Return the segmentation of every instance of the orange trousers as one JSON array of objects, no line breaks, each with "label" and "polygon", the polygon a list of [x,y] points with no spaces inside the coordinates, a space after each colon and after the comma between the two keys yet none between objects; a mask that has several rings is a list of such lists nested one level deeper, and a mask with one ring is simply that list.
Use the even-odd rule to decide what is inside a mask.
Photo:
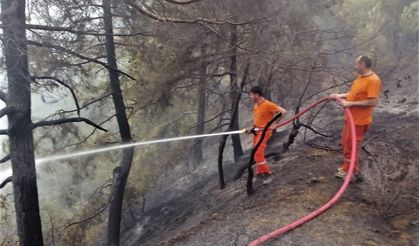
[{"label": "orange trousers", "polygon": [[[256,152],[254,157],[256,164],[256,173],[257,175],[266,174],[272,174],[272,173],[268,164],[265,158],[265,152],[269,138],[272,136],[272,130],[268,130],[266,133],[264,138],[261,144]],[[259,141],[262,136],[262,132],[258,132],[254,137],[253,140],[253,147],[255,147]]]},{"label": "orange trousers", "polygon": [[[342,142],[344,157],[344,161],[341,167],[346,172],[348,172],[350,164],[351,157],[352,151],[352,136],[349,121],[345,120],[342,136]],[[355,125],[356,134],[357,150],[357,158],[355,164],[354,173],[359,173],[360,169],[359,160],[359,151],[364,135],[368,129],[370,125]]]}]

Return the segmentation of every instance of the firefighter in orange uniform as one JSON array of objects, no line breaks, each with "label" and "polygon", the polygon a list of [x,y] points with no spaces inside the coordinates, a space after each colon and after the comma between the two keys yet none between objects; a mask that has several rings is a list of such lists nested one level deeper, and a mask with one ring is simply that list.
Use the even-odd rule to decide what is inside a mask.
[{"label": "firefighter in orange uniform", "polygon": [[[350,109],[353,116],[356,130],[356,139],[358,148],[357,153],[358,153],[364,135],[372,123],[372,116],[373,110],[378,101],[381,89],[381,83],[380,79],[372,70],[372,60],[367,56],[359,56],[355,62],[355,68],[358,75],[353,83],[349,92],[344,94],[332,94],[331,96],[340,98],[342,106]],[[343,164],[339,167],[335,176],[344,179],[349,168],[351,155],[352,151],[351,147],[352,139],[350,126],[347,118],[345,116],[345,121],[343,129],[342,139],[342,143],[344,155],[344,159]],[[358,161],[357,159],[354,171],[354,181],[356,180],[360,170]]]},{"label": "firefighter in orange uniform", "polygon": [[[258,143],[262,135],[262,130],[269,121],[278,114],[282,113],[281,119],[287,111],[281,107],[263,97],[263,91],[260,86],[255,86],[251,88],[249,95],[254,105],[253,111],[254,123],[253,128],[246,129],[248,133],[254,133],[253,144],[253,148]],[[254,157],[256,164],[256,180],[262,180],[263,184],[269,184],[272,180],[272,173],[264,155],[268,140],[272,136],[272,132],[276,127],[277,122],[279,122],[280,118],[273,123],[268,131],[267,131],[265,136]]]}]

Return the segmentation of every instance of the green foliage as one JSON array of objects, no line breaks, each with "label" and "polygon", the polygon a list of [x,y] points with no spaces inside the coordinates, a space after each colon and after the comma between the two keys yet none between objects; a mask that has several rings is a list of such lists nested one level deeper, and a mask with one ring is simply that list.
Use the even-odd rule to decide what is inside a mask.
[{"label": "green foliage", "polygon": [[10,204],[11,195],[6,195],[0,194],[0,245],[13,245],[15,241],[16,243],[17,241],[17,236],[14,231],[15,230],[14,219],[14,210],[12,207],[11,202]]},{"label": "green foliage", "polygon": [[401,26],[405,32],[409,33],[410,34],[415,34],[418,32],[419,28],[419,1],[414,1],[409,5],[404,7],[400,20]]},{"label": "green foliage", "polygon": [[[368,53],[380,62],[379,72],[391,71],[396,78],[400,73],[399,66],[411,72],[411,47],[418,43],[410,38],[417,36],[419,1],[346,0],[334,1],[273,1],[261,0],[256,4],[252,0],[203,1],[189,6],[163,5],[152,0],[153,11],[161,14],[178,18],[191,19],[199,17],[220,21],[227,20],[232,22],[263,19],[259,22],[237,26],[238,40],[236,47],[230,43],[231,25],[225,24],[210,25],[202,22],[191,24],[175,24],[168,21],[156,21],[142,15],[135,14],[122,3],[115,18],[115,32],[145,30],[152,32],[152,36],[114,37],[118,45],[117,56],[120,69],[135,77],[136,81],[120,75],[126,105],[134,140],[139,141],[193,134],[196,124],[197,88],[202,59],[206,63],[207,101],[206,120],[218,116],[204,126],[206,133],[228,123],[230,112],[230,80],[229,71],[230,59],[236,49],[238,68],[237,80],[241,80],[247,63],[251,64],[247,85],[269,81],[273,98],[288,108],[294,107],[296,102],[308,81],[312,82],[306,93],[307,97],[323,88],[352,79],[352,59],[359,53]],[[51,236],[54,231],[57,245],[95,245],[106,230],[106,211],[88,221],[60,230],[69,223],[82,220],[97,212],[103,202],[107,201],[108,187],[102,189],[99,196],[96,190],[111,178],[113,168],[118,165],[121,156],[119,151],[57,163],[51,163],[38,168],[40,174],[42,215],[47,240],[52,240]],[[110,132],[104,133],[85,125],[75,124],[35,130],[37,154],[41,156],[65,151],[69,152],[117,143],[119,138],[111,97],[84,108],[81,115],[101,124]],[[81,105],[110,92],[108,75],[104,67],[91,62],[80,65],[70,65],[81,61],[64,53],[44,48],[30,47],[31,71],[40,75],[48,73],[58,76],[75,88]],[[193,142],[186,141],[143,147],[136,149],[125,198],[128,208],[135,206],[139,197],[143,197],[158,179],[170,176],[172,170],[186,163]],[[52,42],[91,57],[100,57],[103,53],[102,37],[87,37],[65,33],[48,32],[43,35],[27,34],[34,40]],[[57,16],[43,16],[45,11],[38,13],[40,21],[47,23],[52,19],[57,26],[70,26],[81,29],[86,28],[102,33],[100,20],[83,25],[77,18],[89,17],[88,11],[70,1],[47,0],[42,9],[48,9],[48,4],[72,9],[56,11]],[[66,91],[54,85],[34,84],[35,93],[48,93],[66,98]],[[34,121],[45,118],[44,109],[64,106],[74,108],[70,99],[61,104],[45,104],[33,110],[37,112]],[[0,195],[1,227],[15,223],[6,212],[10,210],[10,203],[4,211]],[[58,112],[52,118],[76,116],[74,112],[69,113]],[[249,122],[248,111],[244,109],[240,114],[242,122]],[[200,49],[205,45],[208,56],[201,57]],[[248,101],[244,101],[240,109],[250,108]],[[225,77],[212,75],[226,73]]]}]

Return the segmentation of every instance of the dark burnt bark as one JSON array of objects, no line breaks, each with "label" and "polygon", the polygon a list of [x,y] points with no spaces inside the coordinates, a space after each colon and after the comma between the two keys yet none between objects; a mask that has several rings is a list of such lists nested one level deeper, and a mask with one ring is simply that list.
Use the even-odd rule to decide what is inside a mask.
[{"label": "dark burnt bark", "polygon": [[[198,96],[197,125],[195,133],[198,135],[203,134],[205,130],[205,125],[204,120],[205,122],[206,99],[206,79],[207,67],[204,59],[206,52],[206,48],[204,45],[201,49],[201,67],[199,73]],[[193,154],[194,158],[193,162],[195,167],[202,161],[203,156],[202,145],[203,139],[201,138],[196,140],[193,150]]]},{"label": "dark burnt bark", "polygon": [[[237,100],[240,100],[240,90],[237,84],[237,46],[232,46],[233,52],[230,58],[230,86],[231,110],[232,114],[231,116],[232,122],[232,126],[230,130],[239,130],[239,121],[238,123],[239,118],[238,116],[239,112],[238,108],[239,104]],[[236,162],[242,154],[243,156],[243,149],[241,144],[241,140],[239,135],[233,135],[232,137],[234,156]],[[230,36],[231,34],[230,41],[232,45],[237,44],[238,39],[237,34],[237,26],[232,26]]]},{"label": "dark burnt bark", "polygon": [[12,165],[13,176],[12,180],[13,184],[13,192],[15,204],[17,231],[21,245],[29,245],[38,246],[43,245],[43,239],[40,214],[39,209],[34,152],[31,116],[31,95],[30,84],[31,80],[28,67],[27,44],[25,32],[25,0],[3,0],[1,4],[2,14],[4,53],[6,61],[7,76],[8,82],[8,92],[7,101],[8,107],[12,107],[14,111],[8,113],[8,119],[9,127],[8,131],[10,146],[10,158]]},{"label": "dark burnt bark", "polygon": [[[106,38],[106,53],[111,86],[114,105],[121,139],[123,143],[131,142],[131,132],[126,112],[126,108],[123,99],[120,83],[116,59],[114,39],[113,38],[113,31],[111,5],[111,0],[103,0],[104,19]],[[122,159],[118,167],[114,171],[112,186],[112,190],[110,199],[108,225],[107,232],[107,245],[119,245],[120,237],[120,227],[122,215],[122,208],[125,188],[132,163],[134,151],[134,148],[123,149],[122,155]]]},{"label": "dark burnt bark", "polygon": [[[235,117],[238,117],[238,111],[239,107],[238,107],[241,97],[241,91],[242,91],[247,80],[247,75],[248,77],[250,67],[250,63],[247,63],[244,73],[243,78],[240,85],[240,90],[235,101],[236,103],[233,108],[234,110],[232,113],[232,118],[230,119],[229,126],[228,130],[230,131],[234,128]],[[225,187],[224,173],[222,163],[223,165],[223,154],[226,143],[228,136],[229,135],[224,135],[221,139],[219,146],[218,159],[218,167],[219,181],[220,189],[224,189]]]}]

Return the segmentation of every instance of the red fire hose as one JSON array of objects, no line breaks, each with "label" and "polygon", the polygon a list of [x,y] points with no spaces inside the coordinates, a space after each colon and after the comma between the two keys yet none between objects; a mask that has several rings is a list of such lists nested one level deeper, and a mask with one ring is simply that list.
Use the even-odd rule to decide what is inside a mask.
[{"label": "red fire hose", "polygon": [[[267,234],[262,236],[248,244],[248,246],[255,246],[260,245],[265,242],[281,235],[292,230],[297,227],[313,219],[321,214],[327,210],[338,201],[343,194],[347,188],[351,180],[353,173],[357,156],[357,152],[356,133],[355,126],[353,118],[351,111],[347,108],[345,108],[345,112],[350,124],[352,139],[352,151],[350,165],[348,172],[342,185],[334,197],[330,200],[324,205],[306,216],[295,221],[285,226],[275,230]],[[327,101],[331,100],[340,101],[340,99],[333,97],[327,97],[317,101],[290,119],[281,123],[282,124],[277,125],[277,128],[282,126],[288,124],[299,117],[318,105]]]}]

